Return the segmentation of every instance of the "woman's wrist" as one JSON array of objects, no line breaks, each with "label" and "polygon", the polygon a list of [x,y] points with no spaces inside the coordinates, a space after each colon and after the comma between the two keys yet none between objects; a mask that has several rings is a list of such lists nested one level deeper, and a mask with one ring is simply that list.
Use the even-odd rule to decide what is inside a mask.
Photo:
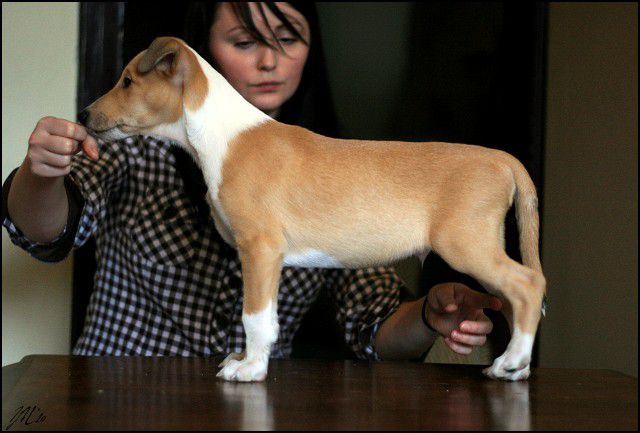
[{"label": "woman's wrist", "polygon": [[61,233],[66,225],[68,214],[68,203],[64,181],[64,177],[58,177],[46,178],[35,175],[30,171],[30,162],[25,160],[14,176],[8,193],[7,208],[9,216],[13,222],[30,240],[45,243],[51,241]]},{"label": "woman's wrist", "polygon": [[414,359],[418,357],[430,348],[436,340],[438,334],[426,328],[421,318],[423,302],[422,298],[418,300],[402,303],[395,313],[385,320],[381,325],[376,337],[376,351],[382,360],[397,359]]}]

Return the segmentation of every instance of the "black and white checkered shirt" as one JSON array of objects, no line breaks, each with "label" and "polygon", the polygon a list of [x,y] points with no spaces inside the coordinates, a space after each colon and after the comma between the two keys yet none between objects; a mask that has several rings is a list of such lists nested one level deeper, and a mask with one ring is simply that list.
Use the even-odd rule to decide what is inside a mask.
[{"label": "black and white checkered shirt", "polygon": [[[81,153],[73,156],[72,171],[65,179],[70,208],[69,222],[60,237],[49,244],[35,243],[26,238],[10,219],[6,211],[7,193],[15,171],[7,179],[4,186],[3,222],[13,242],[40,260],[51,262],[63,260],[74,248],[82,246],[91,235],[95,235],[97,268],[83,331],[73,351],[77,355],[162,355],[205,356],[244,351],[245,337],[242,322],[242,285],[240,261],[235,251],[222,241],[213,224],[199,224],[197,211],[176,168],[176,155],[170,143],[147,137],[137,136],[101,145],[99,161],[92,161]],[[344,330],[345,342],[360,359],[378,359],[373,343],[379,324],[398,308],[403,284],[392,268],[374,268],[354,270],[334,269],[313,269],[284,267],[278,297],[279,337],[272,350],[272,357],[281,358],[291,355],[293,338],[304,316],[324,287],[335,302],[338,322]]]}]

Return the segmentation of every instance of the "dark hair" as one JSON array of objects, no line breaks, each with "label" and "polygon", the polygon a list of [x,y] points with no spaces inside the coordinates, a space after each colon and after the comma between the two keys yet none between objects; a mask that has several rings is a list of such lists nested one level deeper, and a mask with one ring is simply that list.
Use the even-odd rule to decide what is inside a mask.
[{"label": "dark hair", "polygon": [[[277,120],[286,123],[301,126],[323,135],[334,137],[339,136],[339,126],[334,110],[328,83],[317,12],[314,2],[287,2],[303,15],[308,22],[311,38],[309,52],[298,89],[282,106]],[[185,17],[183,39],[216,69],[216,61],[212,58],[209,48],[210,30],[221,2],[189,2]],[[189,154],[175,146],[173,152],[176,158],[176,167],[183,180],[185,190],[198,210],[198,218],[201,225],[211,224],[210,210],[205,198],[207,188],[201,172]],[[231,2],[236,15],[251,35],[261,43],[269,45],[276,49],[283,48],[274,46],[256,29],[248,3],[244,2]],[[307,43],[274,2],[259,2],[258,6],[261,14],[264,19],[264,7],[268,7],[296,37]]]}]

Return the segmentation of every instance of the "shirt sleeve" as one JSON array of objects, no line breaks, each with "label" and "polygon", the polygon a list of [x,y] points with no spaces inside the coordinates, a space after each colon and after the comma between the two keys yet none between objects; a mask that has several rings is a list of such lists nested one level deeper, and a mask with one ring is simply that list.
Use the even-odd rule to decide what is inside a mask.
[{"label": "shirt sleeve", "polygon": [[379,267],[360,269],[332,269],[327,271],[326,276],[330,294],[334,297],[337,309],[337,319],[345,332],[345,341],[358,358],[378,361],[380,358],[375,349],[374,342],[380,325],[398,309],[402,299],[408,296],[409,290],[405,285],[392,267]]},{"label": "shirt sleeve", "polygon": [[7,202],[9,190],[17,169],[10,174],[3,185],[3,199],[2,220],[12,242],[29,253],[32,257],[45,262],[57,262],[66,258],[72,250],[81,247],[96,231],[105,216],[107,203],[111,194],[122,186],[127,176],[128,171],[129,159],[126,152],[117,152],[123,147],[121,142],[105,143],[100,150],[100,157],[99,161],[93,161],[81,152],[72,157],[72,166],[70,174],[65,176],[64,183],[69,203],[69,212],[66,226],[61,234],[55,239],[48,243],[40,243],[27,238],[11,219],[8,213]]},{"label": "shirt sleeve", "polygon": [[55,262],[63,260],[66,255],[64,252],[70,250],[73,244],[73,235],[79,223],[80,211],[83,205],[83,199],[78,190],[69,178],[65,176],[64,185],[67,193],[68,203],[68,214],[67,223],[61,233],[52,241],[48,243],[43,243],[35,242],[27,238],[9,217],[7,204],[9,192],[14,177],[19,168],[16,168],[7,178],[3,185],[3,195],[2,220],[12,242],[26,251],[33,257],[45,262]]}]

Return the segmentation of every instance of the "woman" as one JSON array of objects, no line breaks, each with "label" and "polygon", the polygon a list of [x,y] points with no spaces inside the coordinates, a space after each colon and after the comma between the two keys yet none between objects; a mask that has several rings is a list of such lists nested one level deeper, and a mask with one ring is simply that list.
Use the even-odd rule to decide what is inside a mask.
[{"label": "woman", "polygon": [[[101,145],[99,158],[96,144],[81,126],[65,120],[49,117],[41,119],[31,135],[26,160],[5,181],[3,221],[13,241],[42,261],[59,261],[94,234],[98,267],[83,332],[72,353],[80,355],[169,355],[204,356],[243,351],[241,268],[237,253],[221,240],[212,223],[204,197],[206,190],[201,174],[189,156],[167,142],[149,137],[133,137]],[[473,347],[484,344],[493,324],[482,314],[482,308],[500,309],[498,298],[478,293],[460,284],[442,284],[431,289],[427,299],[400,302],[402,283],[391,268],[374,268],[353,270],[285,268],[282,273],[278,304],[280,335],[272,350],[271,357],[289,357],[293,338],[304,316],[323,289],[335,303],[345,342],[360,359],[414,359],[429,349],[438,334],[444,335],[451,350],[469,354]],[[335,121],[327,96],[315,9],[304,4],[208,3],[192,6],[185,39],[214,65],[246,100],[280,121],[298,124],[328,135],[335,135]],[[194,22],[193,16],[205,18]]]}]

